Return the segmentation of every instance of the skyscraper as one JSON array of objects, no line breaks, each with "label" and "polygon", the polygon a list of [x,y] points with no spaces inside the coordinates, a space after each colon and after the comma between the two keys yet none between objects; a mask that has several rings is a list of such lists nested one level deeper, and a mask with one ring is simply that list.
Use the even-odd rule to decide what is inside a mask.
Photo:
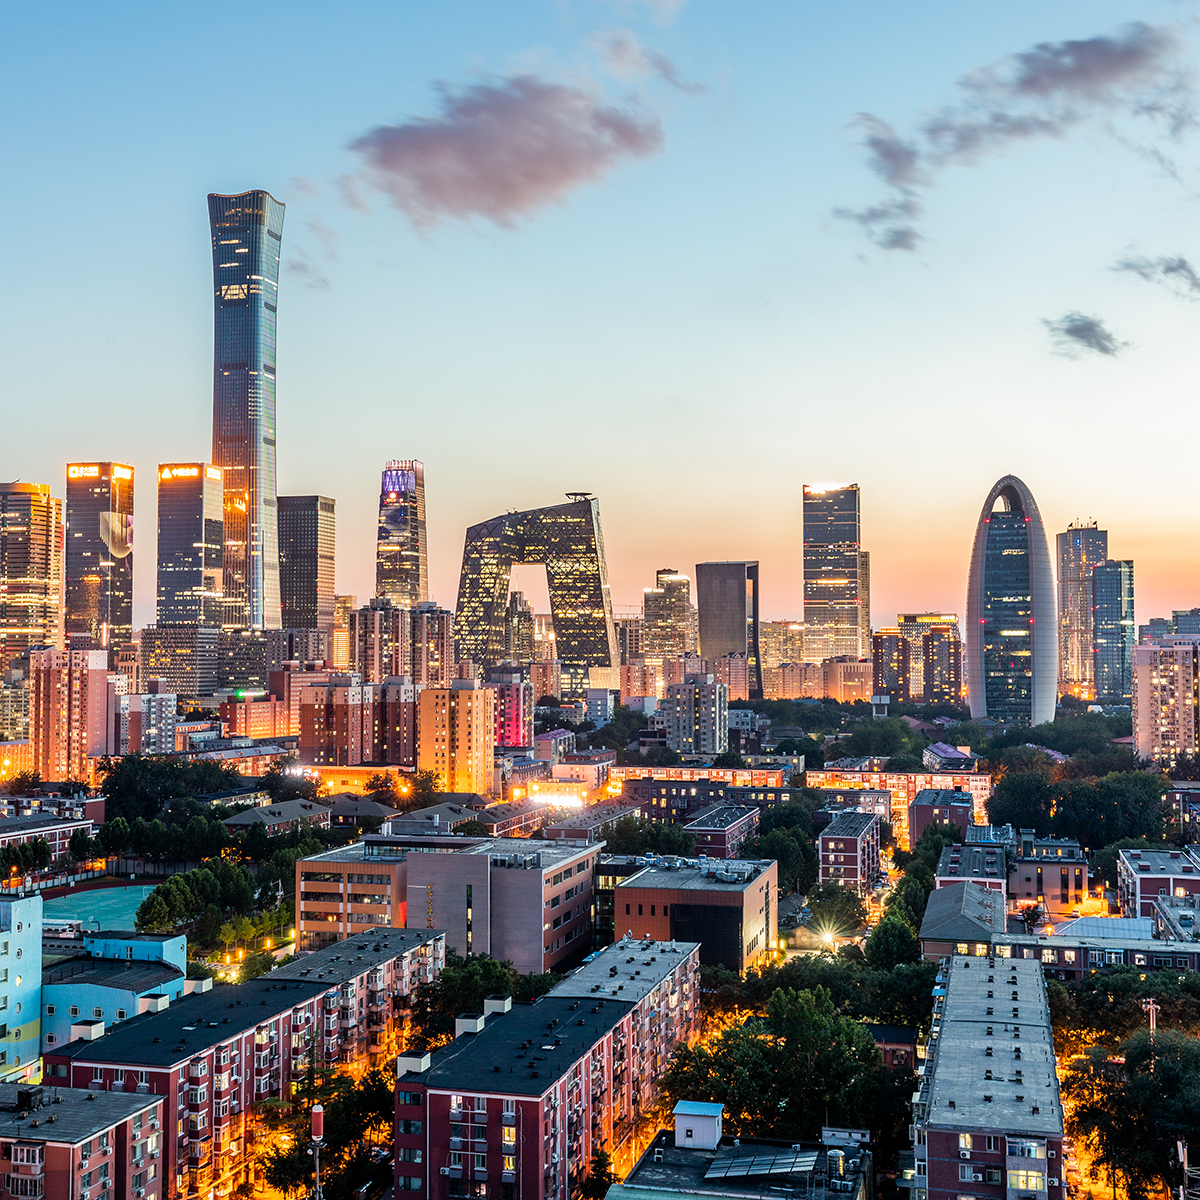
[{"label": "skyscraper", "polygon": [[62,501],[52,497],[50,485],[14,482],[0,484],[0,674],[33,646],[63,646],[63,522]]},{"label": "skyscraper", "polygon": [[522,592],[516,591],[510,593],[505,613],[505,660],[527,666],[533,661],[533,636],[534,616],[531,605],[526,601]]},{"label": "skyscraper", "polygon": [[334,622],[335,555],[335,501],[327,496],[278,496],[278,505],[281,620],[284,628],[333,630]]},{"label": "skyscraper", "polygon": [[1086,523],[1077,520],[1057,535],[1059,654],[1059,692],[1090,700],[1094,696],[1093,567],[1108,558],[1107,531],[1098,529],[1096,521]]},{"label": "skyscraper", "polygon": [[762,699],[762,679],[759,640],[759,565],[757,561],[697,563],[696,574],[701,654],[711,662],[729,654],[743,654],[747,659],[749,699]]},{"label": "skyscraper", "polygon": [[111,649],[132,639],[134,471],[130,466],[109,462],[67,464],[65,580],[65,633],[90,636],[93,649]]},{"label": "skyscraper", "polygon": [[764,669],[778,667],[785,663],[798,664],[806,660],[803,623],[796,621],[761,622],[759,634],[761,660]]},{"label": "skyscraper", "polygon": [[894,701],[901,702],[908,701],[911,697],[910,685],[912,648],[909,639],[902,634],[898,628],[877,630],[872,636],[873,694],[890,696]]},{"label": "skyscraper", "polygon": [[1044,527],[1035,501],[1025,483],[1013,476],[1005,476],[994,485],[983,505],[974,541],[969,577],[966,618],[969,703],[973,719],[988,717],[1015,725],[1037,725],[1054,720],[1057,688],[1057,627],[1053,575]]},{"label": "skyscraper", "polygon": [[923,637],[924,633],[935,627],[948,627],[956,639],[961,639],[957,614],[938,612],[902,613],[897,616],[897,629],[910,640],[911,654],[910,692],[915,701],[925,696]]},{"label": "skyscraper", "polygon": [[643,653],[645,657],[659,662],[666,658],[678,657],[695,649],[692,633],[692,617],[690,579],[673,568],[657,569],[654,587],[645,589],[643,595]]},{"label": "skyscraper", "polygon": [[376,595],[390,599],[397,605],[409,607],[428,600],[428,577],[425,491],[423,463],[416,460],[391,460],[386,464],[382,474],[378,523],[376,571]]},{"label": "skyscraper", "polygon": [[957,705],[962,703],[962,643],[956,622],[952,624],[931,625],[925,628],[918,643],[913,645],[913,660],[921,659],[922,664],[922,690],[920,694],[925,704],[949,703]]},{"label": "skyscraper", "polygon": [[226,626],[234,627],[277,628],[281,626],[276,485],[276,332],[281,235],[285,208],[265,191],[257,190],[234,195],[208,195],[214,271],[214,383],[213,462],[224,474],[225,540],[223,563]]},{"label": "skyscraper", "polygon": [[220,628],[223,618],[222,566],[224,543],[224,503],[221,471],[209,463],[160,464],[158,470],[157,599],[157,622],[162,623],[194,622]]},{"label": "skyscraper", "polygon": [[806,656],[811,662],[845,656],[859,659],[866,657],[870,641],[869,557],[861,548],[860,492],[857,484],[804,485],[803,520],[804,611]]},{"label": "skyscraper", "polygon": [[1093,571],[1094,693],[1096,699],[1111,704],[1131,704],[1133,650],[1136,640],[1136,627],[1134,613],[1134,593],[1133,562],[1129,560],[1108,560],[1095,564]]}]

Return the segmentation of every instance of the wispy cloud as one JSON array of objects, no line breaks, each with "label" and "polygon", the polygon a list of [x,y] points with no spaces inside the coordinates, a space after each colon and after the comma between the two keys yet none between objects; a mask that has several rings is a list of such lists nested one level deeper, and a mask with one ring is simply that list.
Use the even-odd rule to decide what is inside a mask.
[{"label": "wispy cloud", "polygon": [[659,116],[635,102],[611,104],[596,85],[552,82],[529,75],[521,75],[456,89],[444,84],[439,89],[441,114],[376,127],[351,142],[349,148],[363,160],[362,182],[383,193],[420,228],[446,220],[480,217],[510,228],[518,218],[562,200],[580,186],[601,179],[626,160],[653,156],[663,149],[664,137]]},{"label": "wispy cloud", "polygon": [[1113,270],[1136,274],[1144,280],[1161,284],[1167,287],[1178,296],[1191,300],[1200,299],[1200,275],[1185,257],[1179,255],[1155,258],[1130,258],[1122,260],[1114,265]]},{"label": "wispy cloud", "polygon": [[1078,358],[1083,351],[1091,351],[1109,357],[1116,357],[1130,343],[1119,341],[1100,318],[1074,311],[1054,320],[1043,319],[1043,323],[1049,332],[1053,343],[1055,352],[1065,357]]},{"label": "wispy cloud", "polygon": [[330,280],[306,252],[302,251],[295,251],[294,256],[285,262],[284,266],[287,271],[298,278],[305,287],[322,290],[327,290],[331,288]]},{"label": "wispy cloud", "polygon": [[643,45],[632,31],[624,29],[595,34],[590,40],[608,72],[620,79],[627,80],[650,76],[658,78],[683,92],[695,94],[706,90],[702,84],[681,79],[669,59],[661,53]]},{"label": "wispy cloud", "polygon": [[958,84],[958,99],[928,118],[911,135],[904,135],[888,122],[872,114],[858,114],[852,126],[862,131],[868,165],[890,190],[886,201],[861,209],[838,209],[836,215],[860,224],[877,244],[888,249],[915,249],[922,237],[915,223],[922,211],[920,196],[951,165],[971,165],[1018,142],[1063,136],[1087,121],[1110,122],[1118,117],[1143,118],[1174,138],[1196,125],[1191,78],[1180,64],[1182,46],[1174,31],[1137,22],[1112,35],[1042,44],[969,73]]},{"label": "wispy cloud", "polygon": [[633,14],[645,14],[660,25],[669,24],[684,8],[689,0],[602,0],[620,11]]}]

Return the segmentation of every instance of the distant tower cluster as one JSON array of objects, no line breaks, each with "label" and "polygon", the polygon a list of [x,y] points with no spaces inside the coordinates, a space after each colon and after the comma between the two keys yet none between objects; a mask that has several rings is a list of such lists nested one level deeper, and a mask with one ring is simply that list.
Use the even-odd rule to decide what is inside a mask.
[{"label": "distant tower cluster", "polygon": [[1059,690],[1061,694],[1089,700],[1095,697],[1094,650],[1094,568],[1108,559],[1108,531],[1099,529],[1096,522],[1075,521],[1063,532],[1057,534],[1059,649]]},{"label": "distant tower cluster", "polygon": [[376,561],[376,595],[408,608],[428,601],[428,576],[425,489],[423,464],[415,460],[391,460],[385,466],[382,474],[379,508]]},{"label": "distant tower cluster", "polygon": [[869,555],[861,546],[860,488],[858,484],[820,484],[803,486],[803,549],[805,641],[807,658],[815,662],[842,657],[860,659],[868,657],[870,644],[870,586]]}]

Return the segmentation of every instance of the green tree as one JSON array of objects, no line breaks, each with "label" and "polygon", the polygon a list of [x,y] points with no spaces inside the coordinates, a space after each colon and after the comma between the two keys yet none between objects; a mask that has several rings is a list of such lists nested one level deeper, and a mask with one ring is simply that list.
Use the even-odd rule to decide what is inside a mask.
[{"label": "green tree", "polygon": [[619,1180],[612,1168],[610,1157],[606,1151],[596,1150],[591,1156],[588,1173],[581,1186],[579,1195],[584,1200],[604,1200],[610,1187]]},{"label": "green tree", "polygon": [[914,963],[920,960],[920,945],[914,932],[908,924],[898,916],[889,914],[879,923],[865,943],[864,952],[868,965],[877,970],[889,971],[901,963]]},{"label": "green tree", "polygon": [[850,935],[860,927],[865,919],[866,911],[862,900],[856,892],[835,883],[829,883],[810,888],[807,898],[811,913],[809,927],[822,936],[827,933],[834,937]]},{"label": "green tree", "polygon": [[139,907],[135,915],[135,927],[138,931],[153,932],[162,932],[172,927],[173,923],[167,906],[156,888]]},{"label": "green tree", "polygon": [[1163,849],[1163,844],[1158,841],[1153,841],[1143,838],[1134,837],[1121,839],[1095,852],[1091,860],[1090,874],[1093,879],[1100,879],[1109,887],[1116,888],[1118,883],[1117,874],[1117,866],[1120,851],[1127,849]]},{"label": "green tree", "polygon": [[819,876],[819,862],[811,839],[804,834],[799,825],[791,827],[775,828],[765,834],[745,840],[740,851],[740,858],[757,860],[776,859],[779,887],[786,893],[798,892],[805,893],[813,886]]},{"label": "green tree", "polygon": [[732,769],[745,768],[747,764],[741,753],[725,751],[719,754],[713,759],[713,767],[723,769]]},{"label": "green tree", "polygon": [[40,789],[42,781],[39,771],[23,771],[16,773],[0,786],[0,790],[9,795],[14,796],[32,795]]},{"label": "green tree", "polygon": [[1048,772],[1040,770],[1006,772],[1000,779],[987,803],[989,821],[993,824],[1010,824],[1016,829],[1031,828],[1041,835],[1049,834],[1054,793]]},{"label": "green tree", "polygon": [[108,855],[117,855],[126,849],[129,843],[129,826],[124,818],[118,817],[103,823],[98,831],[98,839],[103,850]]},{"label": "green tree", "polygon": [[[79,828],[73,832],[68,844],[68,850],[71,857],[76,863],[85,861],[92,857],[98,849],[97,843],[92,839],[84,828]],[[49,846],[41,839],[37,839],[45,844],[45,866],[49,865],[50,855]],[[39,855],[39,866],[43,865],[40,861],[41,855]]]},{"label": "green tree", "polygon": [[440,778],[437,772],[430,770],[416,770],[409,778],[409,790],[406,804],[401,807],[414,810],[430,807],[442,803],[444,792]]},{"label": "green tree", "polygon": [[484,999],[491,995],[512,996],[518,978],[509,964],[483,955],[462,956],[452,951],[447,951],[445,968],[435,981],[419,986],[413,1002],[412,1021],[415,1043],[421,1045],[439,1044],[453,1034],[455,1017],[464,1012],[482,1013]]}]

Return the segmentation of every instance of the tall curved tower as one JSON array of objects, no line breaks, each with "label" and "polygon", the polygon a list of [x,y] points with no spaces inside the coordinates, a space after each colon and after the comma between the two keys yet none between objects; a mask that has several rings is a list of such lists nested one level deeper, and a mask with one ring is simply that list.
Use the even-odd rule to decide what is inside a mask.
[{"label": "tall curved tower", "polygon": [[1057,695],[1058,657],[1054,576],[1043,522],[1031,492],[1018,477],[1005,475],[993,487],[984,503],[975,535],[969,575],[966,617],[967,684],[972,718],[988,717],[1014,725],[1037,725],[1054,720]]}]

